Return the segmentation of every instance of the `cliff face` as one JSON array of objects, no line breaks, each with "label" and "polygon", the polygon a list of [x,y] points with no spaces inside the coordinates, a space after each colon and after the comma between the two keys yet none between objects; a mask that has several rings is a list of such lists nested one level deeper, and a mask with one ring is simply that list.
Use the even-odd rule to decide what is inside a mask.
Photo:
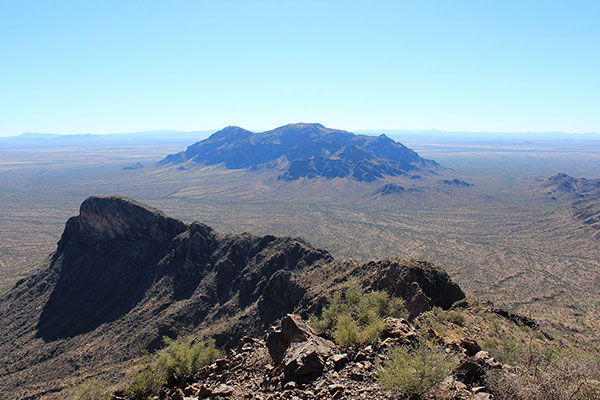
[{"label": "cliff face", "polygon": [[[221,235],[208,226],[196,222],[189,224],[170,218],[159,211],[120,196],[90,197],[82,203],[79,215],[68,220],[56,251],[36,275],[21,281],[0,300],[0,365],[4,366],[0,378],[9,396],[16,387],[21,387],[20,393],[34,397],[60,390],[71,378],[87,374],[93,365],[95,373],[111,374],[121,370],[123,362],[160,345],[162,337],[200,332],[215,337],[219,346],[231,347],[244,335],[260,336],[267,327],[287,313],[310,308],[315,299],[315,286],[329,287],[343,283],[347,263],[337,262],[324,250],[315,249],[300,239],[249,235]],[[413,315],[435,306],[448,307],[465,296],[443,271],[429,266],[409,266],[387,260],[356,267],[375,271],[362,283],[405,298]],[[321,268],[337,270],[336,278],[312,281],[313,272]]]}]

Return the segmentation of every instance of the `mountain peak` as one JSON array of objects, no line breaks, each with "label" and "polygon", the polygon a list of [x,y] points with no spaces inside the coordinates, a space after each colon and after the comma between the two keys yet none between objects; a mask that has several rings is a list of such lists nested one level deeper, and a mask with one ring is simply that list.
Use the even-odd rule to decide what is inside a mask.
[{"label": "mountain peak", "polygon": [[133,240],[145,237],[160,240],[167,236],[171,236],[184,230],[186,225],[179,221],[168,217],[160,211],[131,199],[118,195],[92,196],[82,202],[79,215],[68,220],[62,237],[59,243],[59,248],[64,247],[70,240],[97,240],[104,241],[125,238]]},{"label": "mountain peak", "polygon": [[346,178],[359,181],[372,181],[389,176],[396,176],[412,170],[425,171],[440,167],[435,161],[423,159],[414,151],[384,135],[378,137],[354,134],[350,132],[326,127],[319,123],[305,123],[301,122],[285,125],[265,132],[253,132],[237,127],[228,127],[214,134],[207,139],[189,146],[186,151],[169,155],[157,165],[164,166],[186,163],[193,165],[223,165],[229,169],[244,169],[264,166],[282,169],[279,179],[287,181],[302,179],[321,178]]}]

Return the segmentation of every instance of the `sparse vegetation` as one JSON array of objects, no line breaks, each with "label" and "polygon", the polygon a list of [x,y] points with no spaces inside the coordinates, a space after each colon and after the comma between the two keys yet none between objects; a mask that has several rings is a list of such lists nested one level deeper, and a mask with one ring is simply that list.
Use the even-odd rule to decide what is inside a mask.
[{"label": "sparse vegetation", "polygon": [[323,310],[320,318],[312,316],[309,323],[318,333],[330,335],[337,344],[343,347],[373,342],[379,337],[384,328],[384,317],[406,317],[407,313],[404,301],[398,298],[391,297],[382,291],[373,291],[363,295],[355,285],[351,285],[344,291],[335,293],[329,305]]},{"label": "sparse vegetation", "polygon": [[124,392],[131,400],[147,400],[151,395],[159,390],[164,381],[161,376],[154,363],[141,363],[130,376]]},{"label": "sparse vegetation", "polygon": [[96,379],[90,379],[74,387],[70,391],[70,400],[108,400],[111,398],[108,390],[106,385]]},{"label": "sparse vegetation", "polygon": [[485,338],[482,344],[483,348],[490,352],[491,355],[499,361],[511,365],[516,365],[520,363],[524,356],[523,351],[523,343],[519,343],[513,336],[503,336],[501,337],[491,337]]},{"label": "sparse vegetation", "polygon": [[167,380],[179,380],[186,376],[196,373],[202,367],[211,363],[216,359],[222,357],[223,353],[215,347],[213,341],[201,342],[195,342],[191,339],[183,340],[174,340],[166,338],[167,347],[159,351],[156,364],[163,378]]},{"label": "sparse vegetation", "polygon": [[493,371],[487,374],[487,383],[497,399],[502,400],[594,400],[600,398],[600,354],[589,354],[575,353],[571,351],[555,352],[551,354],[546,351],[535,351],[530,353],[526,364],[519,367],[512,373],[507,373],[503,371]]},{"label": "sparse vegetation", "polygon": [[202,367],[211,363],[216,359],[222,357],[223,353],[215,347],[213,341],[207,341],[195,342],[192,338],[174,340],[165,337],[166,347],[158,351],[154,357],[144,356],[133,368],[125,393],[133,400],[144,400],[159,390],[162,385],[168,382],[179,381],[197,372]]},{"label": "sparse vegetation", "polygon": [[409,347],[397,346],[387,353],[388,358],[380,367],[377,380],[385,387],[407,394],[414,399],[418,399],[441,382],[454,369],[458,366],[458,357],[453,354],[448,354],[441,347],[420,340],[415,346]]}]

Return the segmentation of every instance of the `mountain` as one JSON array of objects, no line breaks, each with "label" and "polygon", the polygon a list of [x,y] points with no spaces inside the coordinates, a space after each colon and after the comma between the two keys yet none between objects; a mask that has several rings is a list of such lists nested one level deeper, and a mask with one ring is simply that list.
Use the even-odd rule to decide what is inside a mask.
[{"label": "mountain", "polygon": [[320,124],[297,123],[284,126],[266,132],[252,132],[239,127],[229,126],[215,133],[208,138],[189,146],[186,151],[169,155],[159,162],[159,166],[210,165],[222,164],[229,169],[243,169],[263,167],[281,169],[280,180],[292,181],[304,178],[349,178],[354,180],[370,182],[388,176],[404,175],[411,171],[425,171],[438,169],[439,165],[434,161],[422,158],[414,151],[382,134],[377,137],[355,134],[341,130],[327,128]]},{"label": "mountain", "polygon": [[230,349],[245,335],[260,336],[265,329],[287,313],[294,312],[306,317],[322,307],[327,294],[352,279],[363,287],[382,290],[405,299],[411,318],[436,306],[445,309],[466,296],[444,271],[425,262],[388,260],[360,264],[353,261],[336,261],[327,251],[317,249],[298,238],[259,237],[250,234],[224,235],[199,222],[185,223],[167,216],[160,211],[120,196],[89,197],[81,205],[79,215],[69,219],[55,251],[35,275],[21,280],[0,299],[0,392],[2,398],[15,398],[17,389],[21,398],[59,397],[65,385],[89,376],[118,378],[128,360],[140,355],[142,351],[157,349],[165,335],[172,337],[192,333],[214,337],[218,345]]},{"label": "mountain", "polygon": [[440,180],[439,183],[449,186],[453,187],[457,187],[466,188],[474,186],[474,185],[465,181],[454,178],[455,179],[450,180],[448,179]]},{"label": "mountain", "polygon": [[596,237],[600,239],[600,179],[575,178],[563,173],[560,173],[549,178],[543,182],[542,186],[548,196],[555,200],[558,199],[565,199],[571,202],[574,217],[584,225],[597,231]]}]

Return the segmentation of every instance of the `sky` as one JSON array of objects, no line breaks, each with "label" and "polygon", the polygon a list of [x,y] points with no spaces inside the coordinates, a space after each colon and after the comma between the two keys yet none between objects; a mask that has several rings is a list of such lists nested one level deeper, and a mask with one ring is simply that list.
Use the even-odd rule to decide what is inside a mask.
[{"label": "sky", "polygon": [[319,122],[330,127],[352,130],[369,129],[437,129],[459,131],[541,131],[600,132],[600,1],[480,1],[224,1],[59,1],[0,0],[0,137],[28,132],[91,133],[125,132],[158,129],[193,130],[216,129],[235,124],[253,130],[265,130],[293,122]]}]

